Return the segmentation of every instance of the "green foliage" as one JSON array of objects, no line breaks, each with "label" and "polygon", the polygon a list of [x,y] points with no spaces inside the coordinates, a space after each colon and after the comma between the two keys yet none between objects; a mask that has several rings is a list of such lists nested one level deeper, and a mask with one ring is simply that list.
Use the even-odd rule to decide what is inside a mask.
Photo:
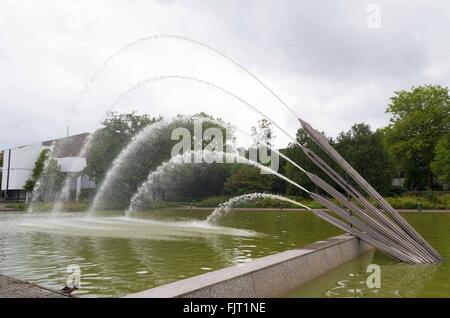
[{"label": "green foliage", "polygon": [[[238,206],[240,208],[272,208],[276,209],[283,208],[299,208],[299,206],[285,202],[281,202],[278,200],[274,200],[266,198],[246,202]],[[221,204],[226,202],[231,198],[227,196],[218,196],[216,197],[211,197],[203,200],[195,204],[196,207],[208,207],[213,208],[217,207]],[[321,205],[315,201],[301,197],[295,196],[289,196],[289,198],[312,208],[321,208]]]},{"label": "green foliage", "polygon": [[62,187],[65,177],[56,159],[52,157],[50,157],[44,170],[43,169],[39,178],[40,184],[38,191],[34,191],[33,200],[38,201],[54,201]]},{"label": "green foliage", "polygon": [[251,129],[251,134],[255,142],[254,146],[257,147],[260,143],[264,144],[268,144],[270,147],[272,144],[272,140],[276,137],[273,132],[272,125],[267,119],[260,119],[256,128],[254,125]]},{"label": "green foliage", "polygon": [[64,174],[61,170],[59,165],[56,159],[52,157],[49,149],[43,149],[39,155],[32,172],[31,178],[26,181],[24,187],[24,191],[33,192],[37,181],[40,180],[39,190],[34,195],[33,200],[42,201],[51,201],[55,199],[57,194],[60,190],[64,181]]},{"label": "green foliage", "polygon": [[406,179],[405,184],[412,189],[432,189],[434,182],[431,167],[431,163],[434,159],[435,155],[435,147],[438,141],[448,131],[450,119],[450,99],[448,89],[440,86],[430,86],[418,86],[409,91],[402,91],[396,92],[394,97],[391,98],[391,102],[387,109],[388,113],[393,114],[389,124],[384,130],[384,139],[388,149],[405,174]]},{"label": "green foliage", "polygon": [[[174,120],[151,131],[148,136],[139,141],[139,145],[130,152],[129,156],[121,166],[108,190],[102,200],[101,207],[107,209],[122,209],[128,207],[131,197],[137,189],[146,179],[149,173],[171,158],[172,149],[180,140],[172,140],[172,132],[177,128],[186,128],[192,137],[194,134],[194,123],[199,118],[203,119],[202,126],[204,131],[211,127],[217,127],[215,119],[208,115],[203,113],[192,116],[177,116]],[[135,113],[118,115],[113,112],[103,123],[104,127],[95,133],[90,148],[87,153],[87,166],[84,172],[96,181],[97,185],[100,185],[108,169],[112,166],[112,162],[122,150],[142,128],[158,121],[162,118],[151,118],[147,115],[140,119]],[[197,165],[190,165],[177,169],[178,174],[174,174],[169,178],[175,186],[169,187],[165,184],[161,183],[157,191],[162,200],[176,200],[191,196],[192,198],[218,194],[222,191],[225,178],[229,174],[227,166],[221,164],[204,167]],[[204,140],[203,147],[210,141]],[[194,137],[190,146],[193,148]],[[227,134],[223,133],[225,140]],[[224,132],[224,128],[218,127]]]},{"label": "green foliage", "polygon": [[[271,193],[285,195],[287,190],[288,183],[282,179],[274,175],[266,175],[267,177],[271,179]],[[282,174],[282,175],[286,176],[286,160],[280,156],[279,157],[279,164],[278,173]],[[280,149],[279,152],[285,154],[286,154],[286,149]]]},{"label": "green foliage", "polygon": [[214,208],[219,206],[219,204],[223,203],[229,200],[230,198],[230,196],[213,196],[204,199],[200,201],[195,203],[195,206],[198,207],[209,207]]},{"label": "green foliage", "polygon": [[33,168],[31,177],[26,181],[24,186],[24,190],[28,192],[32,192],[34,188],[36,182],[39,178],[42,173],[47,159],[50,154],[50,150],[49,149],[45,149],[40,152],[40,153],[35,163],[34,168]]},{"label": "green foliage", "polygon": [[422,209],[450,209],[450,195],[445,195],[439,196],[434,199],[431,199],[420,196],[408,196],[408,195],[400,197],[390,197],[386,198],[389,203],[396,209],[417,209],[419,202]]},{"label": "green foliage", "polygon": [[440,139],[436,145],[435,150],[435,157],[431,165],[432,172],[433,172],[440,182],[450,184],[450,133],[447,133]]},{"label": "green foliage", "polygon": [[136,112],[121,114],[115,112],[107,113],[106,119],[102,123],[103,127],[95,132],[92,138],[91,145],[86,154],[87,165],[83,172],[98,184],[102,181],[106,173],[112,162],[120,152],[140,130],[150,124],[160,121],[162,117],[152,117],[146,114],[139,116]]},{"label": "green foliage", "polygon": [[[446,192],[428,192],[430,193],[414,194],[406,194],[400,197],[386,197],[387,201],[396,209],[409,209],[416,210],[419,202],[423,210],[424,209],[450,209],[450,193]],[[257,199],[259,200],[252,201],[239,206],[243,208],[281,208],[280,201],[267,199]],[[227,196],[219,196],[217,197],[210,197],[195,204],[196,207],[207,207],[214,208],[227,201],[231,198]],[[312,200],[296,196],[288,196],[289,198],[312,208],[322,208],[320,204]],[[298,206],[283,202],[282,207],[285,208],[298,208]]]},{"label": "green foliage", "polygon": [[5,207],[8,208],[16,210],[23,211],[27,209],[27,205],[23,203],[12,203],[10,204],[6,204]]},{"label": "green foliage", "polygon": [[392,165],[387,152],[383,144],[381,132],[372,132],[369,125],[362,123],[353,125],[349,131],[340,133],[337,138],[335,148],[373,187],[382,194],[386,194],[390,192],[393,173]]},{"label": "green foliage", "polygon": [[[66,212],[79,212],[86,211],[90,205],[90,202],[84,201],[81,201],[77,202],[64,202],[61,208],[61,211]],[[33,211],[38,212],[47,212],[52,210],[54,206],[54,202],[47,202],[49,201],[44,202],[40,201],[41,202],[37,202],[33,203]],[[27,205],[23,204],[16,204],[15,207],[19,210],[25,210],[27,209]]]},{"label": "green foliage", "polygon": [[229,170],[227,164],[215,163],[210,164],[204,163],[186,163],[182,165],[176,165],[160,176],[160,178],[154,179],[154,183],[152,187],[152,202],[149,201],[149,206],[154,206],[156,199],[164,201],[189,201],[217,195],[222,193],[225,181],[229,175]]},{"label": "green foliage", "polygon": [[[328,182],[328,178],[304,153],[298,145],[291,143],[286,151],[286,155],[293,161],[306,170],[317,175]],[[334,167],[334,163],[328,156],[307,134],[301,127],[297,132],[296,137],[297,142],[305,146],[316,154],[331,166]],[[286,176],[293,181],[303,186],[308,189],[315,189],[316,187],[305,174],[289,162],[287,162],[284,167]],[[288,182],[286,193],[288,195],[299,195],[303,196],[306,194],[301,190],[289,183]],[[334,146],[334,141],[330,138],[327,138],[330,144]],[[330,181],[332,185],[334,184]]]},{"label": "green foliage", "polygon": [[224,188],[226,193],[233,195],[239,195],[256,192],[271,192],[271,178],[267,175],[261,174],[260,169],[256,168],[252,166],[244,165],[236,165],[233,172],[230,177],[226,180]]}]

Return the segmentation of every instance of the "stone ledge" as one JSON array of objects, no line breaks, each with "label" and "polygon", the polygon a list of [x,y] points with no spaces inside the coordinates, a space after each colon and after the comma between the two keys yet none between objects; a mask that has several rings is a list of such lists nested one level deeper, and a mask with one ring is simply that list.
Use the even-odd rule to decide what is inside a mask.
[{"label": "stone ledge", "polygon": [[296,288],[302,284],[374,248],[347,233],[321,241],[316,242],[299,249],[294,249],[253,260],[247,263],[232,266],[147,290],[125,296],[131,298],[161,298],[184,297],[194,298],[199,297],[235,298],[242,297],[279,297]]},{"label": "stone ledge", "polygon": [[32,283],[26,282],[13,278],[2,275],[0,275],[0,298],[65,298],[69,296],[59,291],[49,289]]}]

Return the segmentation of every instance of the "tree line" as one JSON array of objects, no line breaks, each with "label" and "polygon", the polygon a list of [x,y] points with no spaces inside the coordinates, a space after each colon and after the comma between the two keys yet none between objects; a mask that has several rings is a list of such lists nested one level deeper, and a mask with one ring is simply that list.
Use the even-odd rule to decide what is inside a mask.
[{"label": "tree line", "polygon": [[[415,87],[408,91],[397,91],[391,99],[386,111],[390,116],[389,124],[385,127],[374,130],[366,123],[355,123],[349,130],[339,133],[336,138],[326,137],[331,145],[370,183],[383,195],[398,193],[407,190],[442,190],[445,184],[450,184],[450,100],[448,88],[435,85]],[[160,188],[155,190],[162,200],[193,200],[218,195],[237,195],[254,192],[271,192],[286,195],[303,195],[298,189],[272,175],[262,175],[259,169],[241,164],[187,164],[175,170],[166,183],[161,182]],[[132,195],[151,171],[170,158],[172,146],[177,142],[171,139],[171,133],[175,127],[184,127],[193,133],[194,118],[203,117],[204,128],[218,126],[224,129],[225,122],[204,113],[195,116],[180,115],[170,124],[156,131],[151,137],[151,142],[144,142],[131,160],[125,163],[126,167],[121,173],[113,186],[108,193],[108,201],[112,207],[122,208],[127,206]],[[126,114],[109,113],[98,130],[94,134],[86,154],[87,165],[82,173],[88,176],[99,185],[118,154],[147,126],[162,121],[162,116],[153,117],[147,114],[141,115],[134,112]],[[317,167],[307,158],[296,144],[289,144],[286,148],[279,150],[307,170],[327,179]],[[310,180],[290,163],[280,159],[279,172],[309,189],[316,189]],[[299,143],[308,147],[339,172],[340,170],[300,127],[296,133],[296,138]],[[256,126],[252,128],[252,136],[270,144],[275,136],[270,123],[261,119]],[[395,186],[391,183],[394,177],[404,179],[403,187]],[[26,186],[27,190],[31,190],[38,171],[34,171],[33,176]],[[38,165],[42,166],[43,157],[39,159]]]}]

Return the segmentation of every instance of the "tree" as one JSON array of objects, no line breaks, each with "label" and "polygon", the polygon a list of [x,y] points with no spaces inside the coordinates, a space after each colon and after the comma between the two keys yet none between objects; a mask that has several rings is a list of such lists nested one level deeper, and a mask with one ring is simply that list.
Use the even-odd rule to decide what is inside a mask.
[{"label": "tree", "polygon": [[[101,199],[100,208],[119,209],[128,207],[131,197],[146,179],[149,173],[171,158],[172,150],[179,140],[172,140],[172,133],[179,128],[185,128],[192,138],[194,134],[194,125],[201,117],[203,131],[211,127],[216,127],[221,129],[224,140],[231,137],[223,133],[225,129],[216,123],[217,120],[206,114],[198,114],[191,116],[179,116],[168,122],[146,131],[142,138],[135,139],[134,147],[130,148],[125,160],[120,165],[107,189]],[[100,186],[107,171],[112,165],[114,159],[143,128],[143,123],[153,124],[159,121],[160,117],[151,119],[147,114],[142,120],[137,120],[135,112],[130,114],[114,114],[102,123],[104,127],[94,134],[93,141],[87,153],[87,165],[85,171]],[[228,169],[225,165],[219,164],[204,168],[193,165],[187,165],[182,170],[183,172],[171,178],[167,177],[166,179],[177,183],[177,187],[166,187],[163,183],[159,187],[164,194],[162,200],[167,201],[184,198],[195,198],[200,196],[220,194],[225,177],[229,175]],[[131,119],[140,124],[134,129],[124,129],[133,125]],[[189,141],[192,149],[194,148],[194,137]],[[222,180],[220,189],[218,189],[217,180]],[[204,139],[202,147],[210,142]],[[186,188],[182,190],[181,184],[186,184]]]},{"label": "tree", "polygon": [[140,115],[134,112],[123,114],[119,114],[115,112],[109,112],[102,124],[103,127],[96,131],[92,137],[91,145],[86,154],[87,165],[83,172],[98,184],[100,184],[114,159],[120,152],[140,130],[150,124],[160,121],[162,117],[152,117],[146,114]]},{"label": "tree", "polygon": [[235,166],[232,173],[226,181],[224,186],[226,193],[233,195],[239,195],[256,192],[271,192],[271,179],[268,175],[264,175],[260,173],[260,169],[256,168],[252,166],[242,165],[239,164]]},{"label": "tree", "polygon": [[257,147],[261,144],[263,145],[267,143],[270,147],[272,144],[272,142],[275,137],[275,134],[273,133],[272,126],[271,122],[270,122],[266,119],[260,119],[256,128],[255,126],[251,127],[251,134],[254,140],[254,146]]},{"label": "tree", "polygon": [[[36,161],[33,169],[31,178],[26,181],[24,189],[29,192],[35,192],[33,200],[46,201],[51,201],[55,199],[61,188],[64,181],[64,173],[62,172],[57,160],[51,154],[50,149],[43,149],[41,152]],[[36,192],[36,184],[39,179],[40,184]]]},{"label": "tree", "polygon": [[432,172],[437,178],[440,182],[445,183],[450,183],[450,133],[447,133],[439,140],[436,146],[435,151],[435,157],[431,165]]},{"label": "tree", "polygon": [[147,186],[144,194],[140,195],[138,201],[134,202],[135,208],[143,210],[160,206],[161,201],[165,202],[176,201],[190,201],[194,199],[200,199],[211,196],[223,194],[223,189],[226,178],[229,176],[228,165],[217,163],[213,164],[203,163],[185,163],[185,164],[173,166],[155,175],[151,180],[152,182]]},{"label": "tree", "polygon": [[392,114],[389,125],[383,130],[384,136],[384,140],[389,151],[404,173],[406,178],[405,183],[407,187],[420,190],[425,188],[432,189],[434,182],[433,174],[431,168],[431,162],[434,160],[436,144],[448,130],[448,124],[450,120],[450,100],[448,88],[445,88],[438,85],[423,86],[413,87],[411,91],[403,91],[395,92],[395,96],[391,98],[391,102],[385,112]]},{"label": "tree", "polygon": [[45,149],[40,152],[40,153],[36,161],[35,162],[34,168],[33,168],[31,177],[26,181],[24,186],[24,190],[28,192],[32,192],[34,188],[36,181],[38,180],[44,169],[45,163],[47,159],[50,154],[50,150],[49,149]]},{"label": "tree", "polygon": [[[304,169],[317,175],[331,184],[334,185],[334,183],[328,179],[325,173],[319,168],[308,158],[306,156],[300,147],[294,143],[290,143],[286,151],[286,155],[292,160]],[[329,157],[309,136],[303,128],[297,129],[296,138],[297,142],[305,146],[316,154],[331,166],[335,168],[334,162]],[[293,181],[308,189],[316,190],[316,187],[307,176],[291,163],[287,162],[284,167],[286,176]],[[291,195],[305,195],[305,193],[301,190],[289,183],[287,186],[286,194]],[[330,144],[334,145],[333,139],[326,137],[324,133],[322,132]]]},{"label": "tree", "polygon": [[335,148],[373,187],[382,194],[387,194],[391,188],[393,172],[391,162],[387,151],[384,146],[380,131],[372,132],[369,125],[362,123],[353,125],[349,131],[340,133],[337,138]]},{"label": "tree", "polygon": [[54,201],[57,197],[62,187],[65,177],[64,173],[61,170],[61,168],[56,158],[50,157],[45,169],[44,169],[40,178],[39,178],[41,183],[38,191],[33,195],[37,196],[33,199],[44,201]]}]

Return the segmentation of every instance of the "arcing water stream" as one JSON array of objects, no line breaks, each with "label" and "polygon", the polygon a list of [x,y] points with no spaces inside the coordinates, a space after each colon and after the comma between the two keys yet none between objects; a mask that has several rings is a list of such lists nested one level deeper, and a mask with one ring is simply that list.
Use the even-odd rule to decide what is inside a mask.
[{"label": "arcing water stream", "polygon": [[219,162],[223,162],[223,160],[228,163],[241,163],[255,167],[274,175],[293,185],[299,189],[307,193],[310,193],[310,191],[283,175],[259,163],[243,157],[236,153],[214,152],[203,150],[199,151],[187,152],[174,157],[161,165],[155,170],[149,174],[146,181],[141,185],[133,196],[127,213],[139,210],[143,208],[144,204],[148,199],[153,200],[154,198],[154,188],[156,185],[155,180],[160,181],[162,176],[175,166],[190,162],[194,156],[199,157],[206,161],[210,162],[214,161]]},{"label": "arcing water stream", "polygon": [[276,200],[289,203],[311,211],[311,208],[305,205],[283,196],[274,194],[264,193],[252,193],[250,194],[246,194],[239,196],[234,197],[227,201],[221,204],[216,208],[213,211],[208,217],[206,221],[209,223],[215,223],[223,216],[232,211],[233,208],[242,204],[253,201],[257,200],[262,199]]}]

